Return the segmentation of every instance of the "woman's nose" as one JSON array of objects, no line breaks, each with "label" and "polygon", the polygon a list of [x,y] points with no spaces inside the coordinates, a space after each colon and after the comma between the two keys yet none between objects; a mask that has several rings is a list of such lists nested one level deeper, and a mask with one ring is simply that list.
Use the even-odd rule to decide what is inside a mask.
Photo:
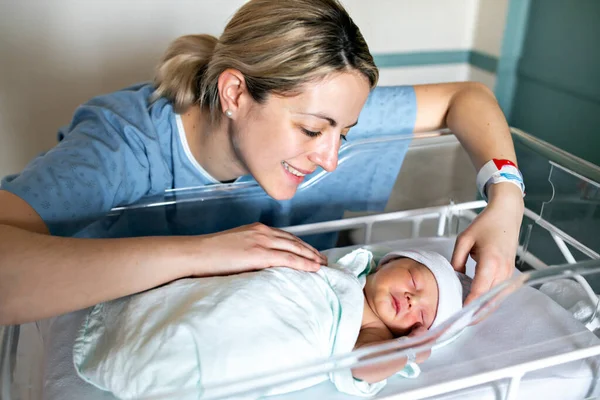
[{"label": "woman's nose", "polygon": [[325,140],[318,144],[318,148],[308,157],[314,163],[322,168],[328,172],[334,171],[337,167],[338,162],[339,140],[341,139],[337,139],[337,141],[331,140]]}]

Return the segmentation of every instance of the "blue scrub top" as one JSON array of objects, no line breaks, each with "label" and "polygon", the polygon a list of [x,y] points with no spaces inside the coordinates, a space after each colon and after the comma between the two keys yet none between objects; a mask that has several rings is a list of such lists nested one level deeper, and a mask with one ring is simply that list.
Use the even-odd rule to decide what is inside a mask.
[{"label": "blue scrub top", "polygon": [[2,181],[1,188],[17,195],[31,205],[44,221],[53,235],[70,236],[93,220],[99,218],[114,207],[132,204],[143,196],[161,193],[168,189],[199,186],[217,183],[195,160],[188,146],[179,115],[175,114],[171,105],[164,97],[150,105],[149,98],[154,88],[148,84],[142,84],[94,98],[76,109],[71,124],[58,132],[60,143],[48,152],[34,159],[20,174],[7,177]]},{"label": "blue scrub top", "polygon": [[[30,162],[20,174],[9,176],[2,180],[0,188],[15,194],[27,202],[42,218],[52,234],[57,236],[110,237],[175,234],[197,234],[221,230],[258,220],[277,226],[340,218],[345,208],[372,209],[383,209],[408,144],[392,149],[387,146],[379,152],[375,161],[353,159],[358,165],[347,162],[345,173],[336,171],[315,188],[299,192],[293,201],[276,202],[267,196],[246,198],[239,202],[232,200],[225,204],[202,204],[202,209],[189,204],[173,207],[162,207],[112,218],[102,218],[114,207],[133,204],[145,196],[160,195],[166,190],[203,186],[219,183],[200,166],[191,154],[180,117],[174,112],[170,102],[162,98],[150,104],[153,85],[145,83],[94,98],[76,109],[71,124],[59,132],[59,145]],[[350,136],[350,140],[400,133],[412,132],[416,114],[416,102],[413,87],[375,88]],[[316,246],[325,247],[333,245],[329,241]],[[199,221],[210,227],[199,228]],[[337,199],[346,199],[345,203],[336,203]],[[387,159],[383,151],[391,151]],[[239,180],[252,180],[250,176]]]}]

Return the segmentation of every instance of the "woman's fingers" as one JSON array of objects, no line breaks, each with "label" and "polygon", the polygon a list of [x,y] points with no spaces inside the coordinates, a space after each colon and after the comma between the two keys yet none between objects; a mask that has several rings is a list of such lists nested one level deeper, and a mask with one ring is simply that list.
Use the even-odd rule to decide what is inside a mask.
[{"label": "woman's fingers", "polygon": [[[319,270],[322,265],[327,265],[327,258],[321,254],[313,247],[292,234],[283,230],[272,228],[260,223],[255,223],[250,225],[242,226],[226,231],[205,236],[203,242],[203,253],[211,257],[204,256],[204,260],[216,274],[236,273],[280,266],[292,268],[298,270],[314,272]],[[197,275],[204,275],[207,271],[202,271]]]},{"label": "woman's fingers", "polygon": [[277,260],[278,264],[272,266],[284,266],[294,268],[294,266],[287,264],[290,262],[295,263],[292,265],[298,265],[298,257],[308,261],[319,266],[321,266],[323,262],[322,258],[317,255],[310,249],[297,240],[291,240],[286,238],[276,237],[267,239],[269,243],[261,244],[267,251],[274,252],[270,258],[270,259]]},{"label": "woman's fingers", "polygon": [[465,306],[471,302],[485,293],[491,288],[495,280],[496,267],[495,264],[482,257],[482,259],[477,265],[476,272],[475,276],[471,285],[471,289],[469,294],[465,301]]},{"label": "woman's fingers", "polygon": [[260,268],[266,268],[276,266],[283,266],[295,269],[309,271],[314,271],[318,270],[325,260],[314,248],[287,232],[273,228],[268,227],[262,224],[253,224],[247,233],[251,244],[250,248],[254,249],[254,253],[247,254],[247,256],[253,256]]},{"label": "woman's fingers", "polygon": [[282,266],[298,270],[312,272],[318,271],[321,267],[321,263],[287,251],[281,250],[268,249],[268,254],[266,260],[266,267],[271,267]]},{"label": "woman's fingers", "polygon": [[[479,311],[470,325],[475,325],[487,318],[490,315],[499,307],[501,303],[506,297],[520,286],[518,282],[513,285],[506,287],[495,295],[485,306],[485,308]],[[492,288],[511,278],[513,273],[513,269],[512,264],[505,263],[505,274],[496,274],[494,280],[491,284],[490,288]],[[466,302],[470,302],[478,298],[475,294],[472,298],[467,298]],[[478,294],[481,295],[485,293],[485,292]]]},{"label": "woman's fingers", "polygon": [[[522,219],[522,198],[519,191],[517,198],[513,202],[510,198],[490,200],[487,207],[476,217],[468,228],[458,237],[452,260],[452,266],[456,271],[464,272],[465,263],[469,255],[477,262],[474,278],[469,295],[464,304],[468,304],[488,291],[493,287],[511,276],[514,270],[514,263],[518,244],[519,230]],[[510,189],[514,185],[508,185]]]},{"label": "woman's fingers", "polygon": [[455,271],[465,274],[466,270],[466,263],[474,243],[470,236],[464,236],[462,235],[457,238],[455,246],[451,260],[451,264]]},{"label": "woman's fingers", "polygon": [[327,265],[327,257],[322,254],[316,249],[296,236],[286,231],[280,229],[274,228],[270,228],[276,236],[292,241],[297,242],[301,246],[309,249],[319,260],[323,265]]},{"label": "woman's fingers", "polygon": [[254,271],[271,267],[283,266],[299,270],[313,272],[319,270],[321,266],[326,264],[326,259],[311,246],[294,236],[286,232],[268,227],[262,224],[256,223],[251,225],[241,226],[230,230],[202,236],[194,250],[200,257],[195,269],[191,274],[195,276],[205,276],[224,275],[249,271]]},{"label": "woman's fingers", "polygon": [[498,284],[512,276],[513,264],[499,255],[491,252],[487,252],[483,251],[477,263],[475,276],[471,286],[471,290],[465,302],[465,306]]}]

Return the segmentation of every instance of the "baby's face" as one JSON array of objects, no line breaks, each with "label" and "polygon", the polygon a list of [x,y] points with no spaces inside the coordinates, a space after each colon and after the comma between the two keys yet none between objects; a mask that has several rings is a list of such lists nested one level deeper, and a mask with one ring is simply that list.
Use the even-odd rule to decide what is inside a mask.
[{"label": "baby's face", "polygon": [[438,289],[435,277],[427,267],[409,258],[399,258],[386,263],[375,273],[368,276],[364,291],[366,300],[371,309],[377,316],[390,330],[395,336],[407,335],[415,324],[420,323],[427,328],[431,326],[436,316],[438,300]]}]

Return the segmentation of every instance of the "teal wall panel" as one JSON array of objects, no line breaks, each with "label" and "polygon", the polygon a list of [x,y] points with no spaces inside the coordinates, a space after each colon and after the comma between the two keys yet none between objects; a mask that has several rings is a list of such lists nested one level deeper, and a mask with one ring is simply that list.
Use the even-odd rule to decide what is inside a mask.
[{"label": "teal wall panel", "polygon": [[528,19],[521,55],[517,70],[514,98],[509,117],[509,123],[595,164],[600,164],[600,0],[530,0]]},{"label": "teal wall panel", "polygon": [[600,165],[600,103],[592,102],[561,90],[556,89],[540,81],[519,78],[518,84],[513,105],[511,124],[560,148],[597,165]]},{"label": "teal wall panel", "polygon": [[474,66],[486,71],[493,73],[497,73],[498,62],[498,58],[494,56],[482,52],[476,51],[471,51],[469,55],[469,63]]},{"label": "teal wall panel", "polygon": [[530,4],[530,0],[510,0],[507,15],[505,28],[502,42],[500,58],[498,64],[496,85],[494,90],[499,103],[507,118],[509,120],[516,87],[517,68],[522,52],[523,43],[527,26]]},{"label": "teal wall panel", "polygon": [[375,54],[374,58],[376,65],[380,68],[386,68],[418,66],[467,63],[492,73],[496,72],[498,61],[497,57],[477,51],[467,50],[449,50],[445,51],[414,52],[400,53]]},{"label": "teal wall panel", "polygon": [[380,68],[404,67],[413,66],[421,66],[446,64],[467,63],[469,60],[469,51],[465,50],[450,50],[448,51],[411,52],[402,53],[375,54],[374,58],[376,65]]}]

